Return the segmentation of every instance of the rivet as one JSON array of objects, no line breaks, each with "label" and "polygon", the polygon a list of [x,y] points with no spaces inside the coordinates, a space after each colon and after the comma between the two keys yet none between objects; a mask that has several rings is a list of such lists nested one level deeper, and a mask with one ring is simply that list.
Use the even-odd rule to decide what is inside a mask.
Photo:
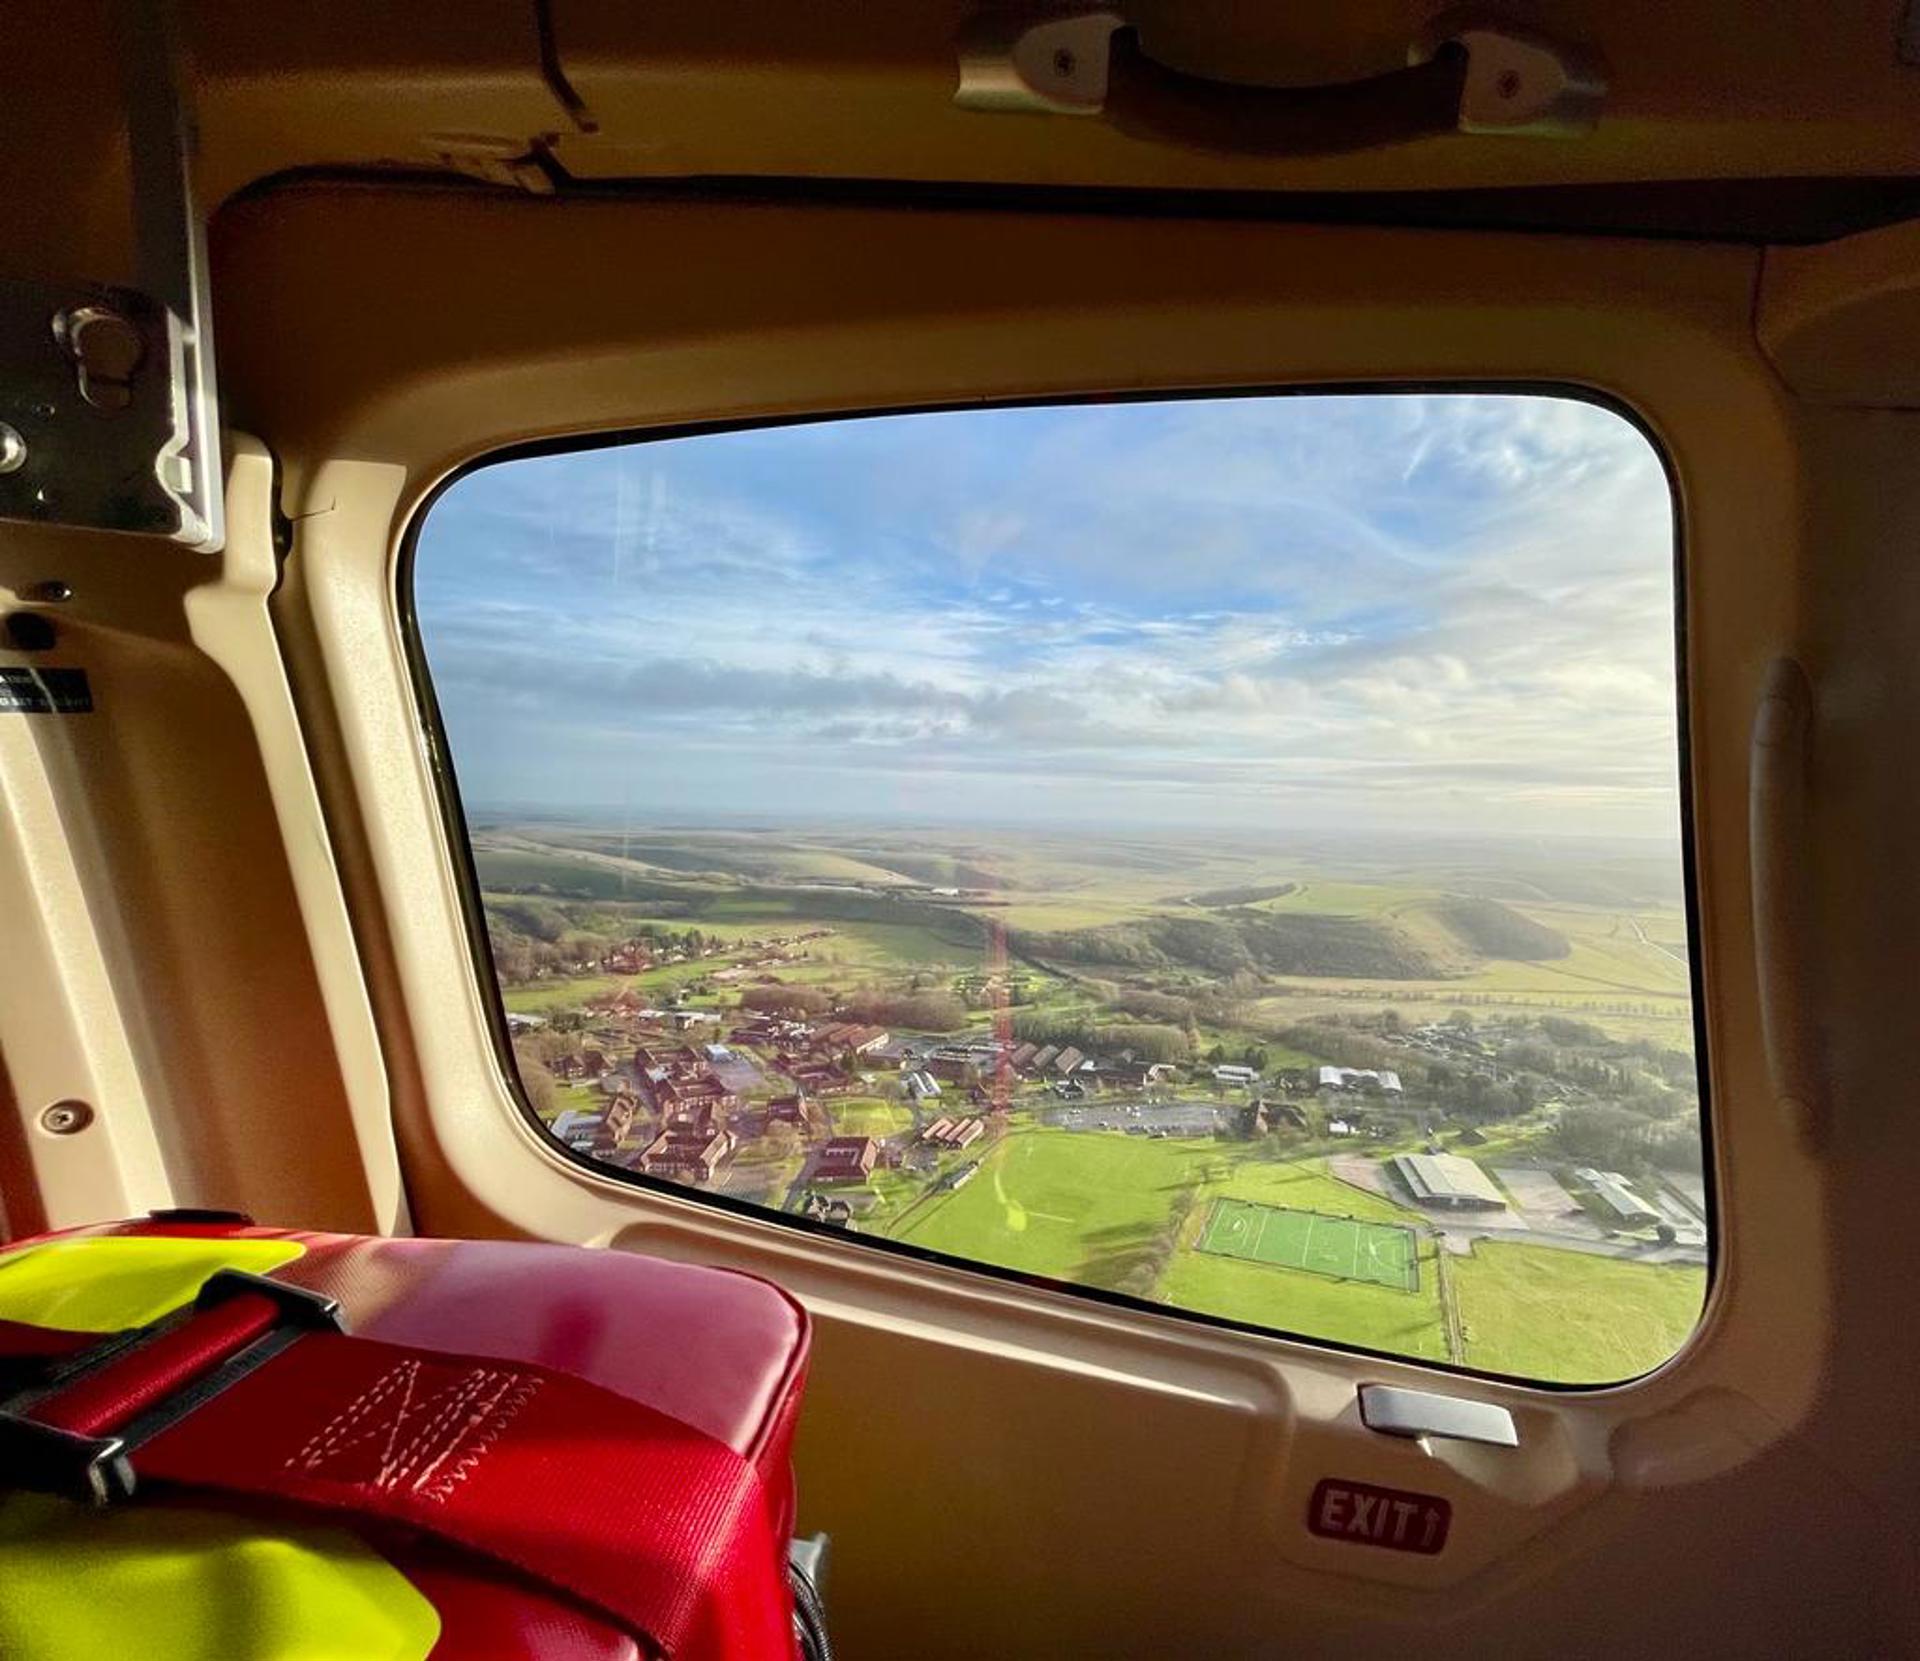
[{"label": "rivet", "polygon": [[93,1121],[94,1113],[90,1105],[75,1098],[53,1103],[41,1113],[40,1122],[43,1129],[54,1135],[70,1135],[85,1129]]}]

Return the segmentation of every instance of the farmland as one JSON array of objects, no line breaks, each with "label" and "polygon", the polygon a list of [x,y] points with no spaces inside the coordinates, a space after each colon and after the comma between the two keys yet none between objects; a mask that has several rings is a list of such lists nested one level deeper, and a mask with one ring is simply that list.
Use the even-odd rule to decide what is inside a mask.
[{"label": "farmland", "polygon": [[1489,1370],[1536,1377],[1605,1380],[1634,1376],[1665,1360],[1682,1344],[1698,1320],[1707,1287],[1704,1271],[1686,1266],[1659,1267],[1501,1242],[1481,1241],[1469,1258],[1451,1267],[1471,1359]]},{"label": "farmland", "polygon": [[[1269,848],[1222,840],[900,830],[677,830],[493,823],[475,831],[475,862],[523,1079],[536,1110],[578,1149],[625,1169],[700,1185],[925,1250],[1313,1338],[1565,1382],[1604,1382],[1655,1366],[1685,1338],[1704,1295],[1704,1231],[1680,1198],[1700,1158],[1684,913],[1668,861],[1600,845],[1578,858],[1464,844],[1428,851],[1379,840]],[[1395,1176],[1394,1155],[1422,1150],[1537,1170],[1582,1196],[1573,1219],[1434,1215]],[[1602,1217],[1580,1169],[1614,1172],[1641,1211]],[[1225,1214],[1250,1218],[1240,1248],[1209,1225]]]}]

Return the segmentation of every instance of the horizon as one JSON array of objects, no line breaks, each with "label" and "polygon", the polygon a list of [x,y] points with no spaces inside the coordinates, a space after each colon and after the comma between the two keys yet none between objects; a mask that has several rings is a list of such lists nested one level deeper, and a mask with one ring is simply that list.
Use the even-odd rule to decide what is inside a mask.
[{"label": "horizon", "polygon": [[[887,818],[794,810],[782,818],[766,812],[700,817],[631,817],[619,804],[462,803],[470,829],[480,832],[520,826],[567,826],[641,834],[883,834],[909,836],[998,833],[1022,836],[1066,836],[1099,839],[1104,830],[1116,838],[1157,837],[1171,841],[1254,848],[1283,857],[1291,840],[1323,841],[1331,833],[1326,827],[1299,827],[1292,831],[1257,832],[1245,827],[1214,830],[1178,823],[1108,820],[1102,826],[972,819]],[[1556,829],[1505,831],[1493,828],[1433,833],[1399,825],[1341,829],[1341,834],[1429,848],[1477,844],[1506,848],[1547,843],[1679,859],[1673,837],[1659,834],[1597,833]]]}]

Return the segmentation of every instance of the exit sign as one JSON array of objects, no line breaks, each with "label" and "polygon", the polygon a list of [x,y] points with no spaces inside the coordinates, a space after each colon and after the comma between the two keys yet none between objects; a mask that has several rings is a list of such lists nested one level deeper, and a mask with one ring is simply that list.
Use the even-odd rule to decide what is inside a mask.
[{"label": "exit sign", "polygon": [[1327,1477],[1316,1485],[1309,1503],[1307,1522],[1310,1532],[1329,1539],[1427,1555],[1439,1554],[1446,1542],[1451,1518],[1451,1505],[1445,1498]]}]

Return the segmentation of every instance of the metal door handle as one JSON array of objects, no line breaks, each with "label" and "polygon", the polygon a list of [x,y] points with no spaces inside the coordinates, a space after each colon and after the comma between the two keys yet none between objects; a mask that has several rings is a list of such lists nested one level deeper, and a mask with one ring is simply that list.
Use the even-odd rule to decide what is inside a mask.
[{"label": "metal door handle", "polygon": [[1430,1392],[1375,1384],[1360,1385],[1358,1394],[1362,1422],[1379,1433],[1409,1438],[1433,1437],[1516,1448],[1520,1441],[1511,1412],[1498,1404]]}]

